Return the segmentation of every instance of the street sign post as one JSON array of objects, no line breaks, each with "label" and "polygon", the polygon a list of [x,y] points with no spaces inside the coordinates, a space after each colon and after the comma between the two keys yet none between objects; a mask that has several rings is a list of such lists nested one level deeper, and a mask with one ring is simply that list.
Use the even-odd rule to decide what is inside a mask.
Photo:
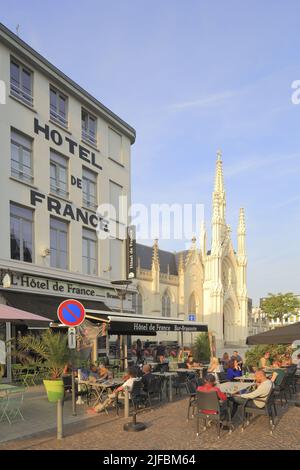
[{"label": "street sign post", "polygon": [[69,327],[68,330],[68,345],[69,349],[76,349],[76,328],[74,327]]},{"label": "street sign post", "polygon": [[60,322],[65,325],[69,327],[75,327],[80,325],[84,321],[85,317],[85,309],[82,303],[73,299],[69,299],[62,302],[59,306],[57,310],[57,315]]}]

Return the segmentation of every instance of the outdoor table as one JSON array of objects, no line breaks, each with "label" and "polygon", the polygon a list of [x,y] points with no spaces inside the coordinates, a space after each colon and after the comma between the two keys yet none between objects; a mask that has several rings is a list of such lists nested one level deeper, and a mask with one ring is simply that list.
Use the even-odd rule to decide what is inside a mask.
[{"label": "outdoor table", "polygon": [[7,394],[11,391],[15,391],[21,387],[19,387],[14,385],[8,384],[2,383],[4,384],[0,384],[0,393],[3,392],[6,394]]},{"label": "outdoor table", "polygon": [[248,381],[246,382],[250,381],[253,382],[255,379],[255,374],[253,373],[251,373],[246,376],[247,375],[238,376],[240,377],[235,377],[234,380],[239,381],[243,381],[241,382]]},{"label": "outdoor table", "polygon": [[255,382],[246,382],[248,383],[242,382],[238,383],[230,382],[223,382],[225,383],[218,384],[219,389],[228,396],[230,396],[247,389],[251,387],[254,383]]},{"label": "outdoor table", "polygon": [[160,377],[164,377],[167,380],[169,381],[169,401],[172,401],[173,396],[172,391],[172,377],[177,376],[177,371],[175,372],[165,372],[161,373],[159,372],[155,372],[152,374]]},{"label": "outdoor table", "polygon": [[[85,381],[81,381],[77,383],[80,385],[80,383],[84,384],[88,386],[95,391],[96,397],[96,399],[94,403],[93,402],[93,407],[102,402],[102,398],[104,393],[116,388],[121,385],[122,385],[123,381],[118,381],[115,380],[111,381],[95,382]],[[107,410],[105,409],[105,410],[107,414]]]},{"label": "outdoor table", "polygon": [[179,368],[178,367],[177,372],[187,372],[191,373],[194,372],[198,373],[200,378],[203,378],[203,370],[207,368],[203,366],[199,366],[197,367],[193,367],[189,369],[187,368]]}]

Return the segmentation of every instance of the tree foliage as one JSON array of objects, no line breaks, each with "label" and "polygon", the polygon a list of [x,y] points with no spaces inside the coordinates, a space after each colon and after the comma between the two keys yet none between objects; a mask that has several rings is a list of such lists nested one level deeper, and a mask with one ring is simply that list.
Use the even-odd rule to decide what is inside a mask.
[{"label": "tree foliage", "polygon": [[252,367],[258,367],[260,359],[263,357],[266,352],[270,352],[270,357],[271,363],[278,355],[281,356],[287,352],[291,353],[291,346],[277,344],[275,345],[257,345],[247,351],[245,355],[245,365]]},{"label": "tree foliage", "polygon": [[199,362],[208,362],[210,359],[210,349],[208,333],[200,333],[195,339],[192,350],[195,360]]},{"label": "tree foliage", "polygon": [[71,354],[67,342],[68,340],[66,335],[62,333],[55,333],[49,329],[39,336],[35,336],[31,334],[23,336],[18,339],[18,348],[20,356],[29,355],[33,353],[37,356],[36,360],[48,368],[51,376],[54,379],[61,377],[65,365],[70,362]]},{"label": "tree foliage", "polygon": [[283,323],[283,319],[288,317],[296,312],[300,309],[300,301],[293,293],[289,292],[284,294],[282,293],[275,294],[269,293],[267,298],[264,299],[261,304],[261,309],[266,315],[269,320],[275,320],[279,319],[282,325]]}]

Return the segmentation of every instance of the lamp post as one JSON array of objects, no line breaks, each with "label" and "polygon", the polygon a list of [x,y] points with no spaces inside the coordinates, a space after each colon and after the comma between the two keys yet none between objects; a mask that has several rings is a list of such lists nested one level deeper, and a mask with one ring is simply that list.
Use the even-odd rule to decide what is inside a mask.
[{"label": "lamp post", "polygon": [[[116,294],[120,300],[120,313],[123,314],[124,302],[126,298],[127,293],[129,285],[131,285],[132,281],[128,280],[114,280],[116,281],[111,281],[111,283],[114,288]],[[125,335],[124,340],[124,355],[123,352],[123,335],[120,335],[120,357],[122,368],[122,370],[127,369],[128,365],[127,350],[127,335]]]}]

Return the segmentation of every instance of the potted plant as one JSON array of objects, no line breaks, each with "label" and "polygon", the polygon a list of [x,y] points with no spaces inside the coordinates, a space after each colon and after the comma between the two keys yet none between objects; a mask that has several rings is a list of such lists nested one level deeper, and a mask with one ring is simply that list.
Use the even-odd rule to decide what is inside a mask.
[{"label": "potted plant", "polygon": [[21,353],[32,353],[36,355],[40,363],[41,361],[48,371],[48,378],[43,381],[47,394],[49,402],[55,402],[64,397],[64,386],[62,378],[63,370],[65,366],[70,360],[70,351],[67,342],[67,335],[60,333],[54,333],[51,329],[47,330],[39,336],[35,336],[31,334],[22,337],[18,339],[18,348]]}]

